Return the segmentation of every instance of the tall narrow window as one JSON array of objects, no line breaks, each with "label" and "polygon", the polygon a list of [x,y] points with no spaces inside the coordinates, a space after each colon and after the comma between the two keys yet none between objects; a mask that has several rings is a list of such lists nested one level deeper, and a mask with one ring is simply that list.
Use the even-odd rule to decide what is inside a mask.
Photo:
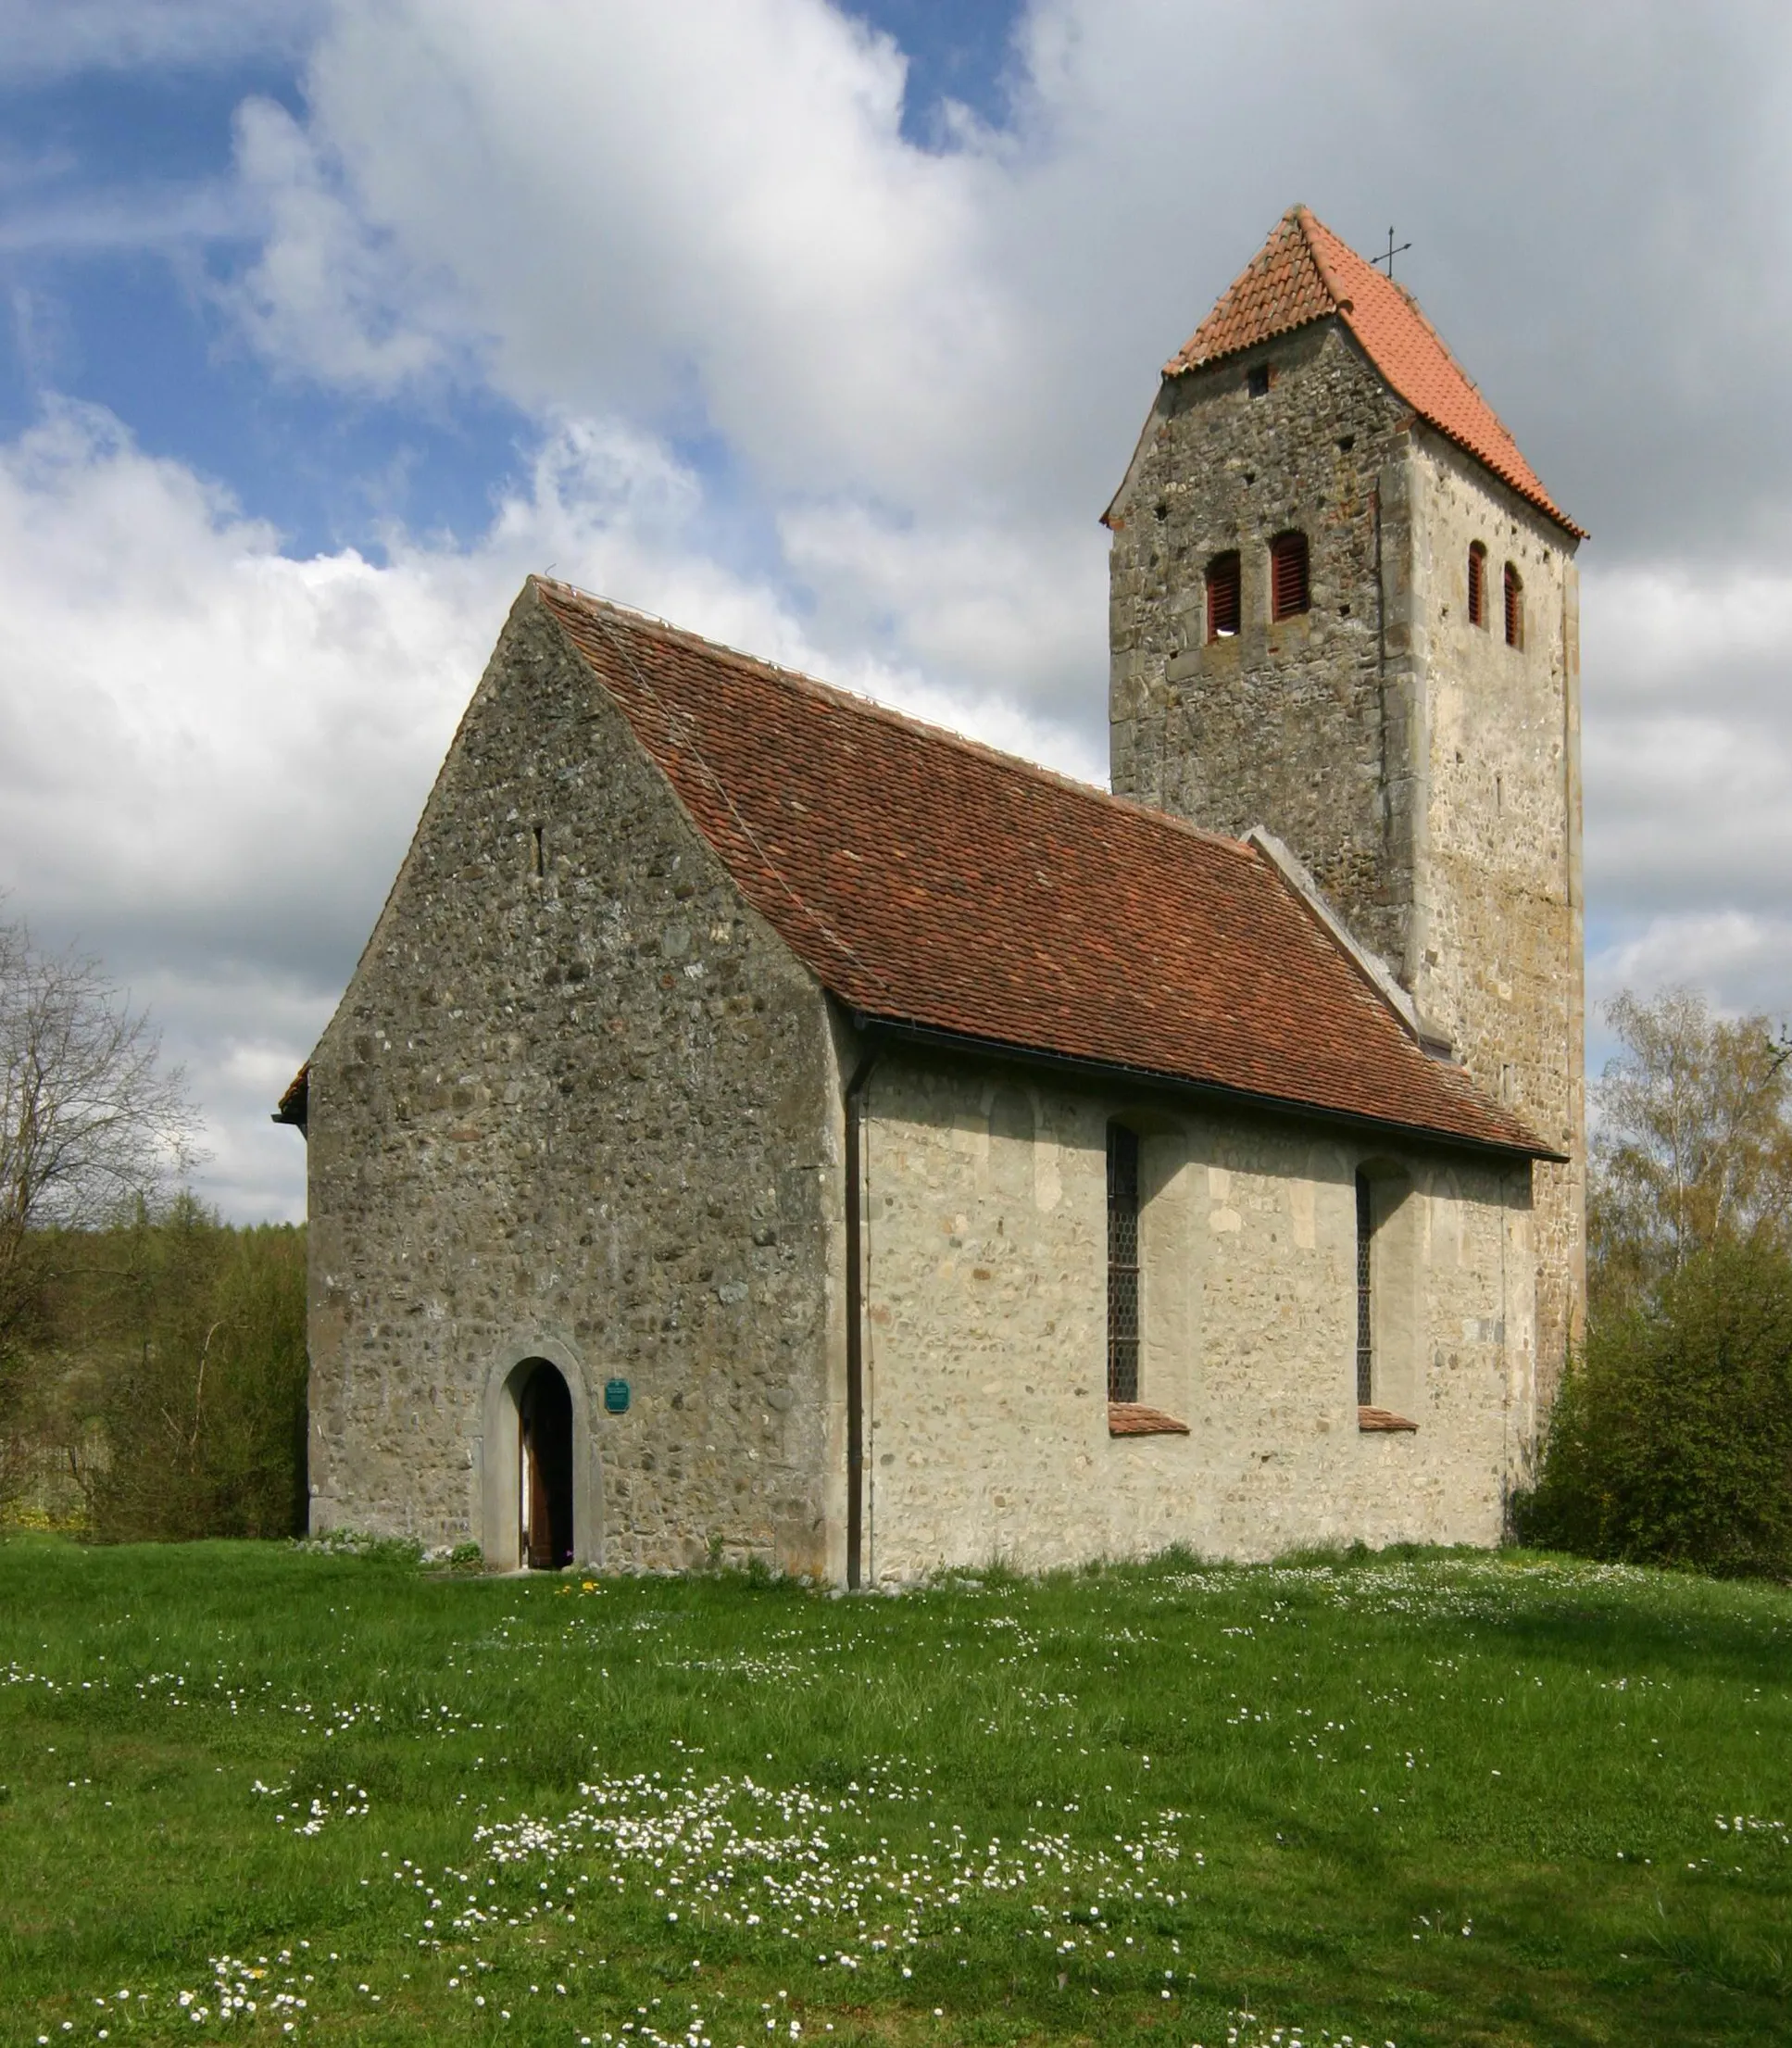
[{"label": "tall narrow window", "polygon": [[1485,628],[1486,622],[1485,581],[1486,551],[1483,544],[1476,542],[1470,547],[1468,560],[1468,614],[1470,625]]},{"label": "tall narrow window", "polygon": [[1373,1338],[1373,1307],[1372,1292],[1372,1248],[1373,1225],[1371,1178],[1366,1172],[1360,1170],[1355,1178],[1356,1221],[1357,1326],[1356,1343],[1357,1397],[1360,1407],[1372,1405],[1374,1373]]},{"label": "tall narrow window", "polygon": [[1107,1182],[1108,1199],[1108,1398],[1110,1402],[1133,1403],[1138,1401],[1140,1325],[1139,1224],[1139,1142],[1136,1133],[1115,1122],[1108,1126]]},{"label": "tall narrow window", "polygon": [[1237,635],[1241,613],[1241,557],[1236,551],[1228,551],[1214,558],[1209,564],[1206,581],[1207,609],[1207,639],[1210,642]]},{"label": "tall narrow window", "polygon": [[1309,551],[1306,534],[1296,532],[1281,534],[1272,540],[1270,547],[1272,617],[1279,621],[1308,611],[1310,605]]},{"label": "tall narrow window", "polygon": [[1523,614],[1522,580],[1514,566],[1508,561],[1504,572],[1504,629],[1506,645],[1520,649],[1523,645]]}]

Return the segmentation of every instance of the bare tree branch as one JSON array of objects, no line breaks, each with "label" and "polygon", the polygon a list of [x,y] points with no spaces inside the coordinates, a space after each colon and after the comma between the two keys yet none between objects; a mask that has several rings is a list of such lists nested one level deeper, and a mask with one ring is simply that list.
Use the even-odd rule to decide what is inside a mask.
[{"label": "bare tree branch", "polygon": [[1785,1238],[1792,1225],[1792,1043],[1764,1017],[1715,1018],[1702,996],[1680,986],[1646,1002],[1625,990],[1605,1011],[1623,1047],[1596,1087],[1589,1198],[1589,1247],[1596,1281],[1618,1295],[1654,1284],[1705,1246],[1765,1232]]},{"label": "bare tree branch", "polygon": [[161,1066],[159,1034],[91,955],[41,951],[23,922],[0,922],[0,1360],[12,1349],[29,1307],[31,1234],[51,1228],[87,1229],[116,1221],[139,1202],[151,1202],[194,1164],[197,1118],[181,1068]]}]

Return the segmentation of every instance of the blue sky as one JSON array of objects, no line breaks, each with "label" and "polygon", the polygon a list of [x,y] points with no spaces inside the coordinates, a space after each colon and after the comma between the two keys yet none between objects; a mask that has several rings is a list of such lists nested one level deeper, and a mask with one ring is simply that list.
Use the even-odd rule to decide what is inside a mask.
[{"label": "blue sky", "polygon": [[1728,1005],[1792,1010],[1790,578],[1792,416],[1774,403],[1792,324],[1792,25],[1773,6],[1726,6],[1690,44],[1667,4],[1569,14],[1526,0],[1487,39],[1470,12],[1408,0],[1259,6],[1081,0],[991,6],[736,0],[663,10],[584,0],[0,0],[0,887],[50,940],[94,946],[157,1011],[209,1118],[206,1191],[238,1216],[297,1212],[303,1162],[265,1109],[330,1013],[508,600],[529,569],[546,569],[1093,777],[1104,773],[1104,543],[1095,519],[1124,464],[1161,362],[1296,198],[1363,247],[1395,220],[1414,244],[1400,270],[1592,541],[1585,551],[1589,923],[1594,992],[1689,978]]},{"label": "blue sky", "polygon": [[[303,116],[303,48],[224,50],[216,63],[154,64],[16,79],[0,89],[0,182],[13,226],[1,244],[9,315],[0,363],[0,433],[18,434],[51,392],[92,401],[129,422],[144,451],[179,458],[227,484],[245,509],[273,521],[294,554],[354,547],[380,556],[390,522],[470,535],[486,526],[496,488],[516,474],[534,433],[530,414],[469,379],[445,391],[352,397],[297,377],[272,375],[235,332],[214,295],[255,259],[260,226],[234,186],[233,115],[245,99],[264,97]],[[900,43],[909,69],[900,131],[918,149],[939,147],[942,101],[956,100],[994,126],[1004,122],[1015,6],[888,0],[849,11]],[[699,469],[725,484],[728,451],[697,436],[680,444]]]}]

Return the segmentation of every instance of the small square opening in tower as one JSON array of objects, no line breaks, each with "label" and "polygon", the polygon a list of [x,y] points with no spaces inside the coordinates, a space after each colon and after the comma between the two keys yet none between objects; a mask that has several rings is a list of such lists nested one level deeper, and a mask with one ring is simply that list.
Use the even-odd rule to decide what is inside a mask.
[{"label": "small square opening in tower", "polygon": [[1253,398],[1260,398],[1268,396],[1274,380],[1273,364],[1266,362],[1249,367],[1247,375],[1248,396]]}]

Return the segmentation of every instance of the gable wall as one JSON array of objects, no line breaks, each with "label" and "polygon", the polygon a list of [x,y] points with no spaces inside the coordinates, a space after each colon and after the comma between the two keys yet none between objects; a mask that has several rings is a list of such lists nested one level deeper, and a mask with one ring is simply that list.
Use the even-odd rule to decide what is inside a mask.
[{"label": "gable wall", "polygon": [[[432,1546],[488,1539],[489,1501],[512,1500],[514,1443],[487,1445],[495,1374],[537,1351],[576,1376],[589,1425],[588,1491],[603,1524],[579,1532],[580,1556],[614,1565],[689,1565],[709,1554],[760,1555],[796,1571],[831,1569],[829,1474],[843,1466],[840,1303],[829,1284],[839,1203],[833,1056],[824,999],[808,974],[741,898],[587,669],[526,591],[464,721],[384,915],[310,1069],[311,1525],[407,1535]],[[602,1412],[606,1380],[632,1383],[627,1415]],[[534,873],[538,823],[545,873]]]},{"label": "gable wall", "polygon": [[[946,1564],[1049,1566],[1186,1543],[1202,1554],[1259,1559],[1304,1543],[1494,1542],[1534,1425],[1529,1174],[1524,1165],[1395,1148],[1269,1116],[1075,1089],[1027,1071],[890,1054],[866,1091],[868,1580],[902,1580]],[[1106,1410],[1106,1125],[1117,1113],[1142,1133],[1145,1347],[1139,1398],[1188,1422],[1191,1435],[1110,1439]],[[1355,1375],[1355,1172],[1365,1160],[1408,1172],[1413,1190],[1388,1223],[1377,1291],[1385,1320],[1376,1398],[1421,1425],[1413,1435],[1359,1430]]]}]

